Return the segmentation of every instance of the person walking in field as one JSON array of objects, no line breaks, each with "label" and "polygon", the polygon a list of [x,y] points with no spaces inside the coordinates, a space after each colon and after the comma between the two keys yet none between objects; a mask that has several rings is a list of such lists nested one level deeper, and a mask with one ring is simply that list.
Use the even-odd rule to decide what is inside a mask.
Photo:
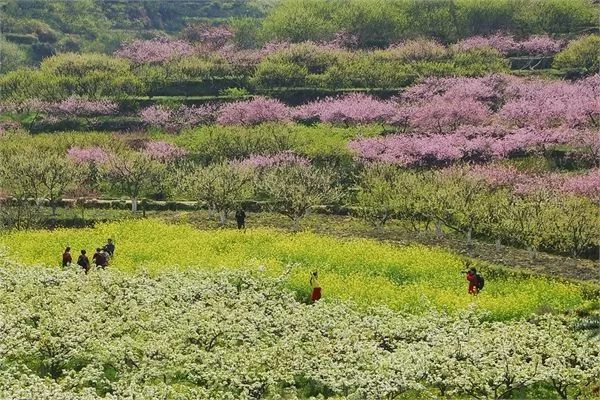
[{"label": "person walking in field", "polygon": [[237,224],[238,229],[245,229],[245,221],[246,215],[245,211],[241,208],[240,208],[236,211],[235,216],[235,217]]},{"label": "person walking in field", "polygon": [[317,301],[321,298],[321,287],[318,281],[318,275],[317,271],[315,271],[311,273],[310,283],[312,288],[311,299],[313,303]]},{"label": "person walking in field", "polygon": [[[480,277],[477,273],[476,268],[472,267],[467,271],[466,278],[469,283],[468,288],[468,293],[470,294],[477,295],[479,292],[481,284],[480,281]],[[466,265],[469,266],[469,264]]]},{"label": "person walking in field", "polygon": [[84,269],[85,273],[87,274],[90,268],[90,261],[86,254],[86,250],[81,250],[81,253],[78,259],[77,263],[80,267]]},{"label": "person walking in field", "polygon": [[115,250],[115,246],[112,239],[110,237],[107,241],[107,243],[104,247],[103,249],[107,252],[111,259],[114,255]]},{"label": "person walking in field", "polygon": [[96,268],[106,268],[108,259],[107,261],[106,253],[101,248],[97,248],[92,258],[92,262],[96,265]]},{"label": "person walking in field", "polygon": [[62,256],[62,268],[67,267],[71,265],[72,261],[71,248],[67,246]]},{"label": "person walking in field", "polygon": [[104,268],[108,267],[109,263],[110,257],[109,253],[103,248],[100,252],[103,258],[102,257],[103,264],[102,262],[102,267]]}]

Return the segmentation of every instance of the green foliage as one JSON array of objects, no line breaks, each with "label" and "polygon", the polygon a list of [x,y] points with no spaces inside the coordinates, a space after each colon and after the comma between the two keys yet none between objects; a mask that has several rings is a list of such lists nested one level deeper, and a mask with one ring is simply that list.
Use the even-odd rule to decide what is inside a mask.
[{"label": "green foliage", "polygon": [[90,97],[112,96],[117,97],[129,94],[139,93],[142,89],[142,81],[132,73],[131,66],[128,61],[101,54],[84,54],[66,53],[43,60],[39,70],[43,74],[55,77],[56,91]]},{"label": "green foliage", "polygon": [[418,54],[411,52],[410,47],[424,42],[416,41],[398,49],[371,52],[363,51],[352,52],[337,50],[325,50],[311,44],[302,44],[274,53],[261,62],[258,66],[252,82],[260,87],[292,87],[307,84],[313,87],[321,87],[334,89],[358,87],[363,88],[395,88],[404,87],[414,82],[417,77],[462,75],[477,76],[499,72],[509,72],[508,62],[497,51],[490,49],[478,49],[448,54],[444,48],[438,45],[427,43],[426,52]]},{"label": "green foliage", "polygon": [[573,41],[569,43],[569,45],[555,56],[553,66],[556,68],[566,68],[575,69],[580,68],[584,69],[590,74],[598,72],[600,69],[600,35],[589,35]]},{"label": "green foliage", "polygon": [[234,33],[234,36],[233,40],[236,45],[244,49],[249,49],[258,47],[262,44],[261,31],[261,20],[256,18],[242,17],[231,18],[229,23]]},{"label": "green foliage", "polygon": [[262,88],[281,87],[303,87],[305,83],[308,72],[307,68],[288,61],[273,61],[266,59],[260,63],[257,67],[251,82],[254,85]]},{"label": "green foliage", "polygon": [[513,0],[497,0],[493,1],[483,0],[455,0],[457,8],[458,20],[460,23],[459,31],[462,37],[474,35],[486,35],[494,33],[498,31],[513,31],[525,28],[518,24],[514,17],[515,12],[520,6],[527,7],[526,2],[520,2]]},{"label": "green foliage", "polygon": [[354,54],[347,57],[344,61],[337,64],[329,69],[319,78],[325,87],[336,88],[367,87],[365,88],[395,88],[407,86],[414,81],[415,76],[411,66],[392,61],[382,61],[370,56],[367,54]]},{"label": "green foliage", "polygon": [[342,193],[336,183],[338,176],[331,168],[316,168],[312,165],[292,164],[282,164],[270,168],[262,174],[257,175],[255,184],[259,193],[271,202],[274,209],[290,218],[293,222],[295,231],[300,228],[300,220],[309,214],[313,207],[325,204],[335,204],[341,197]]},{"label": "green foliage", "polygon": [[[452,56],[452,61],[454,68],[456,74],[467,76],[481,76],[492,73],[503,72],[509,72],[509,62],[501,56],[499,52],[493,49],[479,48],[481,49],[474,49],[463,52],[455,52]],[[423,75],[427,76],[430,74],[425,74]]]},{"label": "green foliage", "polygon": [[230,97],[235,98],[244,98],[250,95],[249,91],[247,89],[243,88],[233,87],[228,87],[230,88],[223,89],[219,91],[219,95],[222,96]]},{"label": "green foliage", "polygon": [[523,35],[539,33],[573,33],[595,26],[599,13],[591,0],[500,0],[496,1],[478,0],[451,0],[429,1],[401,0],[378,1],[356,0],[284,0],[277,4],[264,21],[263,29],[266,40],[288,40],[293,42],[326,40],[331,39],[335,32],[344,32],[357,35],[360,47],[383,47],[407,37],[429,36],[447,43],[472,35],[485,35],[500,30],[515,31]]},{"label": "green foliage", "polygon": [[218,163],[202,168],[192,165],[178,171],[175,176],[174,183],[178,188],[180,192],[194,199],[204,203],[212,210],[219,213],[221,225],[225,225],[229,213],[237,208],[241,202],[247,200],[252,196],[251,171],[238,165],[230,163]]},{"label": "green foliage", "polygon": [[80,170],[63,155],[52,152],[40,157],[39,149],[27,148],[17,152],[3,151],[0,160],[0,185],[21,205],[28,202],[30,198],[36,202],[48,199],[54,217],[56,215],[57,201],[61,199],[66,190],[76,185],[80,174]]},{"label": "green foliage", "polygon": [[304,68],[311,74],[319,74],[324,72],[331,66],[344,61],[344,56],[348,52],[341,50],[324,48],[311,43],[301,43],[292,45],[288,48],[276,52],[268,56],[266,60],[285,63],[292,63],[300,66]]},{"label": "green foliage", "polygon": [[388,164],[372,164],[365,167],[358,179],[358,192],[356,195],[356,203],[358,207],[358,214],[374,226],[377,230],[381,231],[388,220],[397,217],[400,211],[400,204],[401,200],[404,195],[402,186],[400,181],[401,177],[396,166]]},{"label": "green foliage", "polygon": [[325,125],[307,126],[292,124],[267,123],[252,127],[232,126],[202,126],[176,136],[160,136],[160,140],[166,140],[188,149],[190,155],[206,164],[212,162],[230,159],[242,159],[254,154],[273,154],[288,150],[316,159],[317,161],[348,162],[351,156],[346,144],[349,139],[355,137],[360,133],[367,136],[375,135],[380,128],[375,127],[346,129]]},{"label": "green foliage", "polygon": [[407,27],[406,11],[396,6],[395,1],[383,0],[353,0],[355,1],[338,2],[334,11],[334,20],[337,26],[341,28],[339,30],[356,37],[358,46],[363,48],[380,47],[384,47],[401,38]]},{"label": "green foliage", "polygon": [[516,22],[522,26],[521,30],[526,32],[535,33],[567,33],[580,32],[593,27],[596,27],[599,15],[599,10],[592,0],[530,0],[520,6],[515,17]]},{"label": "green foliage", "polygon": [[27,53],[20,47],[16,44],[9,42],[0,39],[0,74],[10,72],[26,66],[28,64]]},{"label": "green foliage", "polygon": [[222,58],[214,56],[209,58],[197,56],[177,58],[167,63],[164,67],[169,80],[202,79],[211,79],[231,76],[235,67]]},{"label": "green foliage", "polygon": [[6,100],[23,100],[35,98],[47,100],[53,100],[68,97],[69,93],[67,89],[63,86],[60,78],[56,75],[43,72],[39,70],[20,69],[4,75],[0,75],[0,91]]},{"label": "green foliage", "polygon": [[332,2],[328,2],[321,0],[283,0],[267,15],[263,23],[263,34],[270,40],[275,40],[297,42],[301,42],[309,40],[315,41],[332,38],[338,28],[335,24],[333,16],[334,11],[339,5],[339,1]]}]

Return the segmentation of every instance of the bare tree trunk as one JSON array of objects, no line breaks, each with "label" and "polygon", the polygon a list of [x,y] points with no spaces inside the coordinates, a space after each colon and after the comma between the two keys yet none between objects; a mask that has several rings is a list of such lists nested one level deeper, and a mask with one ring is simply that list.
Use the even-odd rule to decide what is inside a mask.
[{"label": "bare tree trunk", "polygon": [[501,249],[501,239],[497,238],[495,241],[495,247],[497,251],[500,251]]},{"label": "bare tree trunk", "polygon": [[294,217],[293,220],[293,230],[294,232],[298,232],[300,230],[300,226],[299,221],[300,223],[300,218],[298,217]]},{"label": "bare tree trunk", "polygon": [[138,208],[138,198],[136,197],[132,197],[131,200],[131,211],[133,212],[137,212]]},{"label": "bare tree trunk", "polygon": [[470,226],[467,232],[467,247],[470,248],[472,247],[472,229]]},{"label": "bare tree trunk", "polygon": [[56,227],[57,215],[57,206],[55,200],[50,200],[49,203],[50,203],[51,211],[51,229],[53,229]]},{"label": "bare tree trunk", "polygon": [[439,220],[436,220],[435,225],[435,231],[436,235],[438,238],[442,238],[444,235],[442,230],[441,223]]},{"label": "bare tree trunk", "polygon": [[226,225],[226,221],[227,217],[225,210],[221,210],[219,214],[220,220],[220,224],[223,228]]},{"label": "bare tree trunk", "polygon": [[537,249],[533,246],[529,246],[528,249],[528,255],[531,260],[533,260],[537,259]]}]

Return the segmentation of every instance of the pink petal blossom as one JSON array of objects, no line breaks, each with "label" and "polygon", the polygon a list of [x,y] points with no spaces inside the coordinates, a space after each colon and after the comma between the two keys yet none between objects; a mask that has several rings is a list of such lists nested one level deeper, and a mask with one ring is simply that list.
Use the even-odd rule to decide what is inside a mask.
[{"label": "pink petal blossom", "polygon": [[392,102],[377,99],[371,96],[359,93],[353,93],[341,97],[329,98],[317,101],[298,107],[294,111],[294,117],[298,120],[309,120],[314,119],[323,122],[338,124],[358,124],[381,123],[393,120],[398,116],[399,108]]},{"label": "pink petal blossom", "polygon": [[255,154],[241,161],[239,165],[255,168],[259,168],[270,167],[280,165],[309,165],[311,161],[306,158],[298,155],[290,151],[286,151],[271,155],[263,155]]},{"label": "pink petal blossom", "polygon": [[278,100],[261,97],[258,97],[248,101],[242,101],[226,104],[222,106],[218,113],[217,122],[223,125],[254,125],[266,122],[285,122],[291,120],[291,112],[288,106]]},{"label": "pink petal blossom", "polygon": [[108,153],[103,149],[99,147],[83,148],[77,147],[73,147],[68,150],[68,156],[71,160],[77,164],[95,163],[100,164],[105,163],[108,159]]},{"label": "pink petal blossom", "polygon": [[145,147],[143,151],[147,154],[153,159],[158,161],[165,162],[172,161],[178,158],[184,157],[188,152],[184,149],[164,141],[151,141],[146,143]]},{"label": "pink petal blossom", "polygon": [[193,54],[193,49],[192,45],[184,41],[178,40],[173,40],[166,38],[156,38],[149,40],[136,40],[130,43],[122,44],[120,48],[115,52],[116,56],[128,59],[137,64],[152,63],[160,63],[173,58],[187,56]]}]

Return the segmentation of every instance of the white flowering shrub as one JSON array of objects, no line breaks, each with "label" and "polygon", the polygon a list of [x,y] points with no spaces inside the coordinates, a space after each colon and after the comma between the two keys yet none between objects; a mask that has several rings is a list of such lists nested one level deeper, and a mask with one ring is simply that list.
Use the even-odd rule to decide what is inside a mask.
[{"label": "white flowering shrub", "polygon": [[365,311],[349,303],[322,301],[312,306],[298,302],[282,281],[250,272],[169,271],[152,277],[142,273],[135,275],[114,271],[94,271],[87,275],[74,271],[0,264],[0,398],[16,399],[298,399],[321,398],[374,399],[413,398],[502,398],[529,390],[556,398],[593,397],[600,373],[600,343],[588,335],[572,330],[569,320],[556,316],[540,316],[506,322],[486,322],[472,311],[454,317],[445,314],[403,315],[384,307]]}]

